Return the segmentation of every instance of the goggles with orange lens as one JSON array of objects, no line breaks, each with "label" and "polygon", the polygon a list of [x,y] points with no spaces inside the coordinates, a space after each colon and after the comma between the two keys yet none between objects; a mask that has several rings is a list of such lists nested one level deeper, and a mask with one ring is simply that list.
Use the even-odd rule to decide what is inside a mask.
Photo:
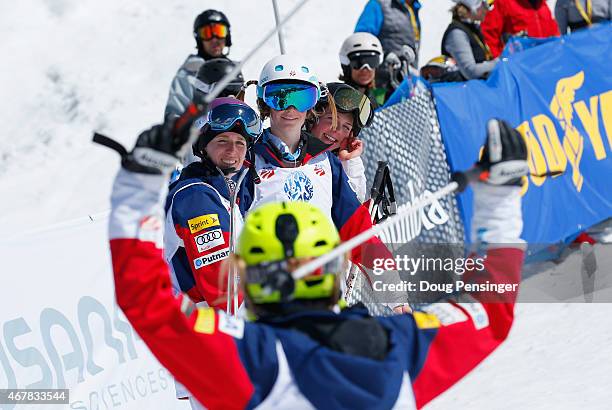
[{"label": "goggles with orange lens", "polygon": [[201,39],[206,41],[210,40],[214,37],[221,39],[225,39],[228,34],[228,28],[225,24],[219,23],[213,23],[203,26],[198,29],[198,34]]}]

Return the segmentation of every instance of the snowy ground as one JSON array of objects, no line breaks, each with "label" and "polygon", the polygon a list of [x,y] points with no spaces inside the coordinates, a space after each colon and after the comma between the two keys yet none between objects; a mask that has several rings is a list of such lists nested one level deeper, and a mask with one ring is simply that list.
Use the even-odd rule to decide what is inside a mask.
[{"label": "snowy ground", "polygon": [[[118,167],[117,155],[90,142],[93,130],[108,134],[130,146],[140,130],[161,119],[170,81],[186,55],[193,50],[191,27],[195,15],[207,6],[224,10],[231,20],[234,45],[230,56],[239,60],[274,23],[271,2],[262,0],[186,1],[171,4],[160,0],[106,1],[80,0],[21,0],[0,3],[0,52],[2,56],[0,83],[3,98],[0,104],[0,254],[3,261],[3,284],[12,282],[4,270],[28,274],[34,269],[26,263],[28,257],[37,257],[39,253],[21,255],[15,261],[11,246],[20,241],[31,241],[37,251],[49,245],[34,242],[42,230],[48,242],[60,240],[67,230],[77,232],[92,219],[101,221],[108,206],[111,181]],[[468,377],[432,403],[428,408],[609,408],[609,388],[612,384],[612,304],[547,303],[543,304],[520,304],[517,309],[517,319],[509,340]],[[310,0],[285,32],[288,52],[306,56],[325,80],[334,80],[339,72],[337,52],[342,41],[352,30],[357,17],[366,1]],[[423,0],[423,41],[420,62],[439,54],[440,39],[449,19],[450,0]],[[90,236],[73,236],[65,251],[55,249],[57,259],[70,260],[72,254],[86,254],[93,245],[104,250],[106,243],[93,244]],[[275,37],[244,67],[245,78],[256,78],[264,62],[279,52]],[[4,319],[20,312],[18,305],[6,306],[3,298]],[[298,2],[294,0],[282,0],[281,10],[284,14]],[[43,274],[54,277],[54,263]],[[109,263],[93,259],[87,262],[92,265]]]}]

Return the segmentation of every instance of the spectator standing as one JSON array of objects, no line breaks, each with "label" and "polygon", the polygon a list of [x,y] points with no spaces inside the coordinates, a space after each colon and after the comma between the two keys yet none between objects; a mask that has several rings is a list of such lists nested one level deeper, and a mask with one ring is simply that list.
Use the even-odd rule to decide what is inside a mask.
[{"label": "spectator standing", "polygon": [[381,43],[376,36],[366,32],[359,32],[353,34],[346,38],[341,47],[339,55],[342,70],[342,74],[339,79],[366,95],[375,109],[383,105],[391,90],[388,90],[382,87],[377,87],[376,78],[376,70],[381,66],[383,53]]},{"label": "spectator standing", "polygon": [[370,0],[366,5],[356,24],[354,32],[368,32],[378,37],[382,44],[385,56],[391,52],[398,56],[402,54],[405,50],[404,46],[408,46],[414,51],[415,55],[413,66],[417,68],[417,59],[419,48],[421,27],[418,13],[421,6],[418,0]]},{"label": "spectator standing", "polygon": [[477,79],[485,79],[495,66],[498,60],[494,59],[490,49],[486,44],[480,29],[480,24],[487,14],[491,7],[486,0],[453,0],[457,3],[452,9],[452,20],[443,36],[441,48],[442,54],[453,58],[464,80]]},{"label": "spectator standing", "polygon": [[555,17],[561,34],[567,34],[599,22],[608,20],[612,20],[612,0],[557,0],[555,7]]},{"label": "spectator standing", "polygon": [[205,61],[215,58],[223,57],[227,55],[232,44],[229,19],[222,12],[210,9],[203,12],[196,17],[193,27],[193,35],[196,42],[197,54],[190,54],[180,68],[172,81],[166,106],[164,116],[167,119],[180,116],[192,100],[196,74]]},{"label": "spectator standing", "polygon": [[545,38],[559,35],[559,30],[557,25],[548,6],[544,0],[496,0],[492,11],[488,13],[481,26],[482,32],[486,42],[490,49],[494,57],[498,57],[501,53],[508,38],[514,35],[522,35],[537,38]]}]

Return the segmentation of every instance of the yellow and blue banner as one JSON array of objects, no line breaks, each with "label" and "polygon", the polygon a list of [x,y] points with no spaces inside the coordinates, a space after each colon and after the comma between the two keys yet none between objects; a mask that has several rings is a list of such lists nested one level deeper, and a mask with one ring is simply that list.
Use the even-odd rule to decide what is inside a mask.
[{"label": "yellow and blue banner", "polygon": [[[603,24],[525,50],[502,59],[487,81],[471,81],[459,84],[435,85],[433,89],[440,125],[449,163],[452,170],[465,170],[473,164],[485,140],[485,125],[488,119],[494,117],[505,119],[521,133],[527,142],[531,175],[523,186],[524,239],[531,243],[557,243],[607,218],[612,217],[612,61],[612,24]],[[459,207],[468,232],[472,213],[470,190],[459,197]]]}]

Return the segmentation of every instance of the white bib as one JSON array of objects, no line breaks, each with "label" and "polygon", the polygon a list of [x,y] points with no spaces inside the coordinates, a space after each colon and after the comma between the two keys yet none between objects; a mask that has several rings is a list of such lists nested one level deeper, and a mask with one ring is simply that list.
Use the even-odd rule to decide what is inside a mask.
[{"label": "white bib", "polygon": [[305,201],[317,206],[331,219],[331,208],[333,203],[332,190],[332,171],[327,155],[323,154],[312,159],[309,163],[296,168],[286,168],[278,167],[264,161],[260,156],[256,156],[255,164],[257,172],[262,182],[255,185],[254,200],[250,208],[253,209],[265,203],[287,201]]}]

